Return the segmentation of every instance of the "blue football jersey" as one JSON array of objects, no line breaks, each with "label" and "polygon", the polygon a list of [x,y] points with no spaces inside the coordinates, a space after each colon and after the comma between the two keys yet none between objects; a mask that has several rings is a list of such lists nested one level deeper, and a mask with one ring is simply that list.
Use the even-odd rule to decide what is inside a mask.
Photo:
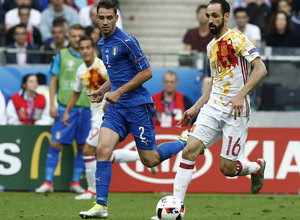
[{"label": "blue football jersey", "polygon": [[[114,33],[110,37],[105,39],[102,37],[99,41],[97,45],[100,52],[101,52],[103,61],[106,67],[111,85],[111,91],[115,91],[120,87],[127,83],[134,78],[137,74],[143,70],[147,69],[150,65],[145,55],[141,49],[137,41],[134,37],[122,30],[117,27]],[[122,95],[116,105],[128,106],[132,106],[144,104],[153,102],[150,94],[147,89],[140,85],[140,86]]]}]

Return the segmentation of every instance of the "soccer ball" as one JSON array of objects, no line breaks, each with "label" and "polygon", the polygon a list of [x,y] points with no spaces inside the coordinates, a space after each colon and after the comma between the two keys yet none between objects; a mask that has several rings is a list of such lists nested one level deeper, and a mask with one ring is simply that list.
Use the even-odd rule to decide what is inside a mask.
[{"label": "soccer ball", "polygon": [[159,200],[156,207],[156,212],[159,219],[166,220],[179,220],[183,219],[185,213],[185,209],[184,204],[181,200],[172,196],[166,196]]}]

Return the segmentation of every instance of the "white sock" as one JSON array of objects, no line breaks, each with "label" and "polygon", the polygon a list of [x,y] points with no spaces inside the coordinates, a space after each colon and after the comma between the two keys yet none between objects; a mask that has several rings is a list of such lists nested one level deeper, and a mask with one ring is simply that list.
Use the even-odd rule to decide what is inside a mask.
[{"label": "white sock", "polygon": [[85,171],[87,180],[88,188],[89,191],[96,192],[95,181],[96,163],[96,157],[94,156],[83,156],[83,157],[85,164]]},{"label": "white sock", "polygon": [[191,182],[194,169],[195,161],[190,161],[183,159],[181,159],[181,161],[175,177],[173,189],[173,196],[178,198],[182,201],[184,201],[184,200],[189,183]]},{"label": "white sock", "polygon": [[250,174],[256,174],[259,170],[261,168],[257,162],[251,162],[244,159],[241,159],[237,161],[237,169],[235,175],[236,176],[244,176]]},{"label": "white sock", "polygon": [[139,156],[137,151],[133,151],[121,149],[116,149],[118,150],[114,150],[111,157],[111,162],[117,163],[128,162],[135,161],[139,160]]}]

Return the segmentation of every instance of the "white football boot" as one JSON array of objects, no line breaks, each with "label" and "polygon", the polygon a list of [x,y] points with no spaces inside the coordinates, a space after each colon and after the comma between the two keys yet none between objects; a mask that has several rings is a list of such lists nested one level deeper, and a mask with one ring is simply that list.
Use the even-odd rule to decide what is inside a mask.
[{"label": "white football boot", "polygon": [[43,193],[52,192],[54,191],[53,186],[54,185],[47,182],[44,182],[39,188],[35,189],[35,192],[38,193]]},{"label": "white football boot", "polygon": [[72,192],[79,193],[83,193],[85,190],[80,186],[79,182],[73,182],[75,183],[71,183],[70,187],[70,191]]},{"label": "white football boot", "polygon": [[86,211],[81,211],[79,214],[80,217],[84,219],[96,218],[97,219],[107,219],[109,217],[107,207],[100,205],[95,202],[93,203],[95,204],[90,210]]},{"label": "white football boot", "polygon": [[75,196],[75,199],[78,200],[85,200],[96,199],[96,193],[89,190],[87,190],[81,194],[77,196]]}]

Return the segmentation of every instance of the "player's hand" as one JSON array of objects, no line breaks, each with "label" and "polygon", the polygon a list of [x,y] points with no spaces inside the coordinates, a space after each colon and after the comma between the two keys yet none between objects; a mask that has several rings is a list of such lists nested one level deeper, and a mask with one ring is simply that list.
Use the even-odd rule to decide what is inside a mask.
[{"label": "player's hand", "polygon": [[56,107],[54,106],[50,106],[50,116],[55,119],[55,118],[59,116],[59,113]]},{"label": "player's hand", "polygon": [[100,90],[96,90],[98,91],[95,91],[89,94],[87,94],[89,97],[91,102],[94,103],[99,103],[103,100],[104,96],[104,93]]},{"label": "player's hand", "polygon": [[110,103],[111,104],[116,104],[119,99],[121,96],[121,95],[118,91],[118,90],[111,92],[106,95],[106,101]]},{"label": "player's hand", "polygon": [[244,101],[244,97],[239,95],[238,93],[236,96],[235,96],[226,103],[225,106],[229,105],[230,103],[231,105],[231,109],[228,115],[229,119],[231,117],[232,113],[234,113],[234,117],[235,121],[238,115],[238,117],[242,116],[243,112]]},{"label": "player's hand", "polygon": [[65,111],[63,116],[63,120],[62,121],[65,126],[69,127],[69,126],[72,124],[68,123],[69,117],[69,113]]},{"label": "player's hand", "polygon": [[198,112],[196,108],[192,107],[191,108],[185,111],[182,118],[178,123],[177,126],[181,127],[187,124],[189,126],[190,126],[194,118],[197,116]]}]

